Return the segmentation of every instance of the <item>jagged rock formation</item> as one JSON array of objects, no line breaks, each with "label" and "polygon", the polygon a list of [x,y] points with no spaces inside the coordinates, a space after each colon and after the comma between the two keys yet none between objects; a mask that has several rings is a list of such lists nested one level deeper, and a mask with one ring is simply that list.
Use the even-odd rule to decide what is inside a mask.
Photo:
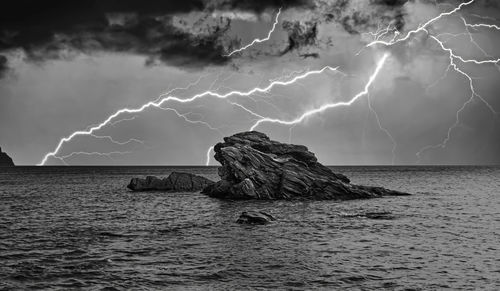
[{"label": "jagged rock formation", "polygon": [[8,167],[15,166],[15,165],[11,157],[9,157],[6,153],[2,152],[1,147],[0,148],[0,167]]},{"label": "jagged rock formation", "polygon": [[242,212],[242,213],[236,222],[240,224],[265,224],[270,223],[270,222],[275,220],[275,218],[269,214],[266,213],[261,211],[249,211],[247,212]]},{"label": "jagged rock formation", "polygon": [[206,187],[214,183],[214,182],[204,177],[188,173],[177,172],[173,172],[166,178],[162,179],[152,176],[148,176],[144,179],[138,178],[132,178],[127,188],[128,188],[134,191],[151,191],[155,190],[175,192],[193,192],[200,191]]},{"label": "jagged rock formation", "polygon": [[210,196],[225,199],[305,199],[320,200],[324,199],[337,200],[342,200],[379,197],[387,195],[408,195],[408,194],[379,187],[360,186],[350,184],[350,180],[343,175],[334,173],[328,168],[319,163],[315,155],[304,146],[300,145],[285,144],[270,140],[265,134],[254,131],[235,134],[224,138],[224,143],[219,143],[214,147],[215,159],[223,165],[217,171],[222,180],[207,187],[202,192]]}]

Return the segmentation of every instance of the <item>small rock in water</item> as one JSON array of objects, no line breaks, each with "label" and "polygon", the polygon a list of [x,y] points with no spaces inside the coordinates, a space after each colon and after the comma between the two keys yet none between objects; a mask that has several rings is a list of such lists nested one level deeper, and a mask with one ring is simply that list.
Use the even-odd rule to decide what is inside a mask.
[{"label": "small rock in water", "polygon": [[388,212],[368,212],[363,215],[367,218],[371,219],[375,219],[390,220],[394,219],[395,217],[392,213]]},{"label": "small rock in water", "polygon": [[133,178],[127,186],[130,189],[134,191],[150,191],[154,190],[176,192],[194,192],[199,191],[210,185],[214,183],[214,182],[204,177],[195,175],[190,173],[173,172],[166,178],[162,179],[152,176],[148,176],[144,179],[140,178]]},{"label": "small rock in water", "polygon": [[351,214],[347,214],[343,215],[343,217],[352,218],[365,218],[379,220],[390,220],[395,219],[395,217],[391,212],[387,212],[386,211],[382,212],[370,212]]},{"label": "small rock in water", "polygon": [[271,215],[261,211],[245,211],[247,212],[242,212],[242,213],[236,222],[242,224],[267,224],[276,219]]}]

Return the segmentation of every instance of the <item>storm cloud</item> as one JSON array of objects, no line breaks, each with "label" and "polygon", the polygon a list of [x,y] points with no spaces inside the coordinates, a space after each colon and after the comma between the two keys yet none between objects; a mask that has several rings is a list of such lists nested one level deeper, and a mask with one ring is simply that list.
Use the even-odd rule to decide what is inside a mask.
[{"label": "storm cloud", "polygon": [[[19,0],[6,3],[0,18],[0,51],[4,56],[13,51],[22,51],[27,60],[41,63],[47,60],[69,58],[79,53],[91,54],[95,52],[118,52],[147,56],[147,64],[162,63],[187,68],[195,68],[213,65],[224,65],[231,61],[225,54],[228,48],[224,36],[231,27],[231,17],[223,17],[209,24],[205,21],[195,22],[189,30],[180,29],[173,21],[173,17],[194,12],[209,15],[214,11],[239,11],[259,15],[268,10],[299,8],[323,14],[324,18],[318,21],[338,21],[349,33],[357,33],[367,28],[373,15],[366,15],[355,9],[356,1],[341,0],[337,1],[289,0],[256,1],[212,0],[160,1],[115,0],[73,1],[52,0],[42,1]],[[284,21],[282,27],[288,34],[287,44],[281,55],[305,46],[316,44],[317,23]],[[401,8],[406,1],[370,0],[368,5],[376,7],[373,13],[378,13],[382,10],[388,10],[383,15],[387,18],[394,17],[395,25],[399,30],[404,26]],[[0,72],[4,72],[8,69],[6,57],[1,57]]]},{"label": "storm cloud", "polygon": [[8,61],[7,57],[0,55],[0,78],[4,77],[4,76],[7,72],[9,68],[7,63]]},{"label": "storm cloud", "polygon": [[314,7],[314,0],[216,0],[214,1],[207,1],[207,7],[213,9],[230,10],[234,10],[251,11],[259,14],[263,12],[268,9],[289,8],[301,8],[310,9]]},{"label": "storm cloud", "polygon": [[[416,153],[426,146],[439,144],[457,120],[457,112],[470,97],[470,87],[465,77],[448,68],[449,57],[428,34],[418,32],[408,40],[393,46],[364,47],[376,37],[374,33],[391,25],[391,30],[381,38],[386,40],[403,35],[441,12],[450,10],[464,0],[435,1],[431,0],[385,1],[381,0],[245,1],[212,0],[151,2],[147,1],[32,1],[20,0],[0,11],[0,97],[0,144],[22,164],[33,164],[54,148],[60,138],[104,120],[119,108],[137,108],[173,88],[190,87],[171,94],[185,99],[210,89],[222,93],[230,90],[248,91],[256,86],[264,87],[272,80],[278,80],[327,66],[338,67],[339,71],[309,76],[290,86],[277,86],[264,94],[255,94],[247,98],[234,96],[226,100],[208,96],[189,103],[165,102],[165,110],[150,107],[136,116],[124,114],[119,117],[128,120],[99,130],[96,134],[109,135],[119,141],[137,139],[145,142],[119,146],[104,139],[82,136],[64,144],[59,156],[81,151],[133,152],[112,157],[74,155],[67,159],[69,164],[140,164],[203,163],[206,157],[206,149],[224,136],[250,128],[256,117],[231,103],[237,102],[263,116],[292,120],[306,111],[333,102],[348,100],[362,89],[382,53],[390,54],[387,64],[370,90],[370,101],[378,117],[370,110],[364,97],[350,106],[328,110],[292,128],[267,122],[258,128],[276,139],[309,145],[326,164],[386,164],[393,159],[392,142],[378,122],[391,134],[396,144],[394,162],[404,164],[416,163]],[[480,98],[474,98],[459,115],[459,121],[452,131],[447,146],[428,149],[420,156],[423,163],[488,163],[500,161],[498,119]],[[486,58],[465,33],[461,15],[472,24],[484,22],[497,24],[498,1],[478,1],[455,15],[450,15],[429,26],[429,35],[464,33],[455,37],[445,36],[446,45],[465,58]],[[457,62],[459,67],[472,76],[478,94],[498,112],[498,68],[492,64],[478,65]],[[483,27],[469,30],[479,46],[496,58],[496,49],[500,43],[498,32]],[[256,43],[244,51],[227,57],[227,53],[267,36],[281,7],[276,28],[268,40]],[[189,118],[202,121],[191,125],[166,107],[171,107]]]},{"label": "storm cloud", "polygon": [[[307,0],[244,1],[228,0],[216,1],[198,0],[172,1],[142,1],[132,0],[120,1],[116,0],[72,1],[53,0],[39,1],[20,0],[2,4],[5,8],[0,15],[0,52],[7,53],[19,50],[23,52],[28,61],[41,62],[46,60],[67,58],[79,53],[116,52],[144,55],[148,58],[147,64],[153,64],[158,62],[181,67],[202,67],[212,65],[224,65],[230,60],[225,54],[226,49],[220,39],[230,27],[231,21],[228,17],[209,26],[205,22],[198,23],[199,27],[192,27],[197,33],[179,29],[172,21],[173,16],[195,12],[209,13],[214,10],[233,11],[243,11],[259,14],[268,9],[300,7],[312,7],[312,2]],[[6,56],[0,59],[0,72],[4,72],[8,69]]]},{"label": "storm cloud", "polygon": [[26,54],[28,60],[37,61],[61,58],[73,52],[91,53],[97,51],[123,52],[144,55],[150,58],[181,66],[203,66],[211,64],[221,65],[228,61],[223,55],[223,47],[216,41],[224,27],[202,36],[192,35],[173,26],[171,22],[171,15],[204,9],[204,4],[199,1],[162,1],[154,4],[143,1],[106,1],[77,2],[71,1],[16,1],[11,9],[5,10],[0,19],[0,51],[6,51],[20,49]]},{"label": "storm cloud", "polygon": [[400,31],[404,29],[404,16],[405,18],[404,5],[409,1],[401,0],[371,0],[367,1],[353,0],[340,0],[332,2],[326,1],[319,1],[325,22],[334,22],[339,23],[349,34],[359,34],[373,28],[377,29],[379,25],[384,25],[392,24],[396,29]]}]

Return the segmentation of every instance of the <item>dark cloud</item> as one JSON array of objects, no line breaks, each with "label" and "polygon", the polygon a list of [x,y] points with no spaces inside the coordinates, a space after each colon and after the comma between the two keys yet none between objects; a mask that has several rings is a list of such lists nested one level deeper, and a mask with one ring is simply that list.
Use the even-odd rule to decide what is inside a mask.
[{"label": "dark cloud", "polygon": [[[223,33],[229,29],[230,20],[211,26],[201,22],[197,28],[182,29],[173,24],[172,18],[178,14],[196,11],[230,10],[235,9],[258,13],[268,9],[274,9],[278,7],[305,7],[311,4],[310,0],[249,0],[245,1],[223,0],[146,1],[132,0],[100,0],[78,1],[56,0],[42,1],[18,0],[5,4],[0,15],[0,53],[20,49],[25,52],[28,60],[40,62],[50,59],[58,59],[68,57],[75,53],[89,53],[102,51],[120,52],[144,55],[148,57],[148,64],[159,62],[186,67],[197,67],[226,64],[230,60],[225,56],[225,50],[220,39]],[[7,61],[2,57],[2,67],[4,72]],[[200,29],[204,30],[201,34]]]},{"label": "dark cloud", "polygon": [[333,2],[326,1],[321,3],[320,8],[324,16],[325,22],[338,22],[349,34],[359,34],[375,27],[375,30],[379,24],[384,24],[386,25],[390,23],[399,31],[403,30],[405,23],[404,21],[405,15],[403,6],[410,0],[372,0],[366,1],[367,5],[365,6],[357,7],[356,2],[345,0],[340,0]]},{"label": "dark cloud", "polygon": [[399,7],[407,3],[410,0],[371,0],[369,1],[373,4],[390,6],[397,7]]},{"label": "dark cloud", "polygon": [[380,9],[394,9],[393,19],[393,23],[395,27],[398,31],[402,31],[404,27],[405,24],[404,19],[405,15],[402,9],[402,6],[406,4],[410,0],[370,0],[372,4],[377,5],[383,7]]},{"label": "dark cloud", "polygon": [[7,57],[0,55],[0,78],[3,78],[7,71],[9,70]]},{"label": "dark cloud", "polygon": [[[498,0],[483,0],[479,1],[476,1],[470,5],[467,6],[472,7],[478,8],[476,7],[483,8],[499,8],[500,4]],[[448,4],[456,6],[462,3],[468,1],[460,0],[419,0],[421,1],[428,4]],[[411,0],[414,1],[416,0]]]},{"label": "dark cloud", "polygon": [[[349,5],[353,1],[344,0],[340,0],[335,2],[328,2],[326,17],[326,21],[337,21],[343,26],[345,30],[351,34],[356,34],[364,32],[370,29],[377,28],[379,24],[387,25],[390,24],[398,31],[403,31],[405,27],[405,17],[407,16],[404,9],[405,4],[415,2],[415,0],[366,0],[370,4],[370,8],[359,10],[353,9]],[[461,0],[420,0],[424,3],[431,5],[436,5],[449,4],[455,7],[461,3],[466,2]],[[496,8],[500,5],[498,0],[485,0],[483,1],[477,1],[470,7],[483,8]]]},{"label": "dark cloud", "polygon": [[317,27],[317,23],[309,21],[305,22],[294,21],[296,22],[285,21],[282,26],[284,30],[288,32],[288,44],[284,51],[282,51],[282,55],[298,49],[302,47],[313,45],[316,43],[318,30]]},{"label": "dark cloud", "polygon": [[[74,52],[91,53],[97,51],[121,52],[145,55],[150,59],[181,66],[193,67],[223,64],[229,60],[224,56],[224,49],[216,39],[230,26],[228,21],[219,26],[206,28],[204,34],[193,34],[188,31],[177,28],[172,22],[172,17],[180,13],[204,10],[206,3],[200,0],[168,1],[137,1],[125,0],[63,1],[59,0],[43,1],[33,1],[21,0],[10,3],[9,8],[0,13],[0,52],[20,49],[24,51],[29,60],[36,61],[63,58]],[[7,61],[2,57],[2,69]]]},{"label": "dark cloud", "polygon": [[319,54],[317,53],[303,53],[305,54],[300,54],[299,56],[305,59],[308,58],[319,58]]},{"label": "dark cloud", "polygon": [[356,11],[350,15],[342,17],[341,23],[344,28],[348,33],[352,34],[356,34],[363,30],[366,30],[366,27],[370,25],[370,18],[366,16],[361,12],[360,11]]},{"label": "dark cloud", "polygon": [[314,0],[217,0],[215,1],[207,1],[210,7],[225,10],[236,10],[249,11],[257,13],[261,13],[268,9],[277,9],[281,7],[285,9],[295,7],[310,8],[314,7]]},{"label": "dark cloud", "polygon": [[[367,0],[368,6],[357,10],[352,1],[345,0],[210,0],[158,1],[118,0],[100,0],[78,1],[49,0],[44,1],[19,0],[8,3],[0,13],[0,53],[5,55],[12,50],[23,50],[29,61],[42,62],[49,59],[59,59],[73,56],[77,53],[114,52],[137,54],[146,56],[149,64],[163,63],[190,68],[227,64],[231,60],[226,56],[228,45],[223,36],[230,27],[231,19],[226,19],[207,25],[207,18],[215,10],[239,10],[258,14],[278,7],[310,9],[321,16],[311,22],[283,22],[283,29],[288,32],[288,44],[282,54],[315,44],[317,40],[318,27],[323,21],[340,23],[348,33],[357,34],[377,27],[378,23],[392,23],[398,31],[403,29],[405,16],[403,7],[409,0]],[[206,13],[206,17],[197,22],[180,27],[173,22],[173,18],[177,15],[194,11]],[[3,56],[0,60],[0,71],[4,73],[7,69],[7,59]],[[497,3],[492,0],[484,3]]]}]

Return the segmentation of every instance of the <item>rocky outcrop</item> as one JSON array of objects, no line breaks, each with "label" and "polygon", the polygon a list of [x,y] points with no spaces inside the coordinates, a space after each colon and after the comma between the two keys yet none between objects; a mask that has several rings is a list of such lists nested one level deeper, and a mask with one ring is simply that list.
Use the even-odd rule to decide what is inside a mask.
[{"label": "rocky outcrop", "polygon": [[157,190],[161,191],[178,192],[193,192],[200,191],[210,185],[214,184],[214,182],[204,177],[188,173],[177,172],[173,172],[166,178],[162,179],[152,176],[148,176],[144,179],[138,178],[133,178],[127,187],[134,191],[152,191]]},{"label": "rocky outcrop", "polygon": [[408,194],[379,187],[360,186],[351,184],[349,179],[343,175],[334,173],[328,168],[319,163],[315,155],[304,146],[300,145],[285,144],[270,140],[265,134],[254,131],[235,134],[224,138],[224,143],[219,143],[214,147],[215,159],[223,165],[217,171],[222,180],[203,189],[203,193],[213,197],[228,199],[281,199],[342,200],[379,197],[389,195],[408,195]]},{"label": "rocky outcrop", "polygon": [[1,148],[0,147],[0,167],[8,167],[15,166],[15,165],[11,157],[9,157],[6,153],[2,152]]},{"label": "rocky outcrop", "polygon": [[247,212],[242,212],[242,213],[236,222],[240,224],[267,224],[275,220],[275,218],[269,214],[266,213],[261,211],[249,211]]}]

